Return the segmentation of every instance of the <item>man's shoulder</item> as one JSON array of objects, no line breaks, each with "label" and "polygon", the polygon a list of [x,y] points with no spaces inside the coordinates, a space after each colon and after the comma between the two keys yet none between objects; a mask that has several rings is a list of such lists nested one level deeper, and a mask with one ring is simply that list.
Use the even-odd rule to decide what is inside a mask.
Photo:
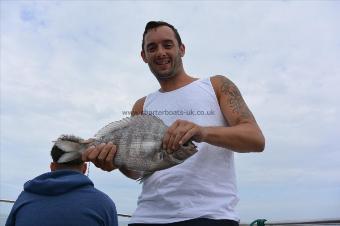
[{"label": "man's shoulder", "polygon": [[227,79],[228,79],[226,75],[214,75],[210,77],[210,80],[211,82],[220,83]]},{"label": "man's shoulder", "polygon": [[100,190],[94,187],[93,190],[94,195],[95,195],[104,199],[110,199],[111,201],[111,199],[107,194]]},{"label": "man's shoulder", "polygon": [[223,82],[227,79],[226,76],[222,75],[213,75],[215,76],[211,76],[210,79],[211,84],[215,92],[215,94],[219,101],[220,95],[220,88],[222,83],[223,85]]},{"label": "man's shoulder", "polygon": [[102,191],[96,188],[93,188],[93,193],[92,193],[95,198],[96,202],[101,203],[101,205],[106,205],[104,204],[109,205],[115,207],[114,201],[105,193]]},{"label": "man's shoulder", "polygon": [[136,101],[135,104],[139,105],[143,105],[145,101],[147,96],[145,96],[141,98]]},{"label": "man's shoulder", "polygon": [[138,115],[143,113],[144,105],[146,98],[146,96],[143,97],[137,100],[133,106],[132,110],[131,115]]}]

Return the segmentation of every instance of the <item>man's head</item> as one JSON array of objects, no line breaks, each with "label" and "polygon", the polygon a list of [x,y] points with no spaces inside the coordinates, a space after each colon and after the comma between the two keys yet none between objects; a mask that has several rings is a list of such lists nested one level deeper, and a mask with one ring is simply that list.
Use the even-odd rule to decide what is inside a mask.
[{"label": "man's head", "polygon": [[185,47],[182,42],[177,30],[170,24],[162,21],[151,21],[146,24],[145,30],[143,34],[142,48],[141,55],[144,62],[148,64],[151,71],[156,77],[159,80],[166,80],[171,78],[183,72],[184,72],[182,61],[182,57],[184,56],[185,52]]},{"label": "man's head", "polygon": [[65,153],[65,152],[60,149],[55,145],[52,148],[51,152],[51,156],[53,161],[51,162],[50,167],[51,171],[54,171],[62,169],[69,169],[79,171],[83,173],[85,173],[87,169],[87,164],[82,161],[82,159],[76,159],[66,163],[58,163],[59,158]]},{"label": "man's head", "polygon": [[145,51],[144,47],[145,41],[145,37],[147,33],[149,30],[157,28],[161,26],[166,26],[168,27],[174,32],[176,40],[177,40],[178,46],[181,46],[182,44],[181,38],[176,28],[172,25],[166,22],[162,21],[151,21],[147,23],[143,34],[142,45],[142,51]]}]

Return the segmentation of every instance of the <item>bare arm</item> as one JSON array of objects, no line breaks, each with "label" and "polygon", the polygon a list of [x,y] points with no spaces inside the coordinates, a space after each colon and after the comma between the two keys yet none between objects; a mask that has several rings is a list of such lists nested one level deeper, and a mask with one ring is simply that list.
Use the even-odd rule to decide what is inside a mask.
[{"label": "bare arm", "polygon": [[191,138],[199,142],[206,142],[210,144],[227,148],[237,152],[260,152],[264,150],[265,140],[263,135],[255,119],[242,97],[241,94],[236,85],[224,76],[215,76],[210,79],[213,86],[222,112],[225,119],[228,123],[230,127],[206,127],[200,126],[194,123],[183,120],[178,120],[170,126],[163,140],[163,145],[167,150],[174,151],[178,149],[179,145],[186,142]]},{"label": "bare arm", "polygon": [[265,143],[265,139],[253,115],[246,104],[239,90],[234,83],[224,76],[216,76],[211,78],[212,83],[222,112],[226,121],[229,123],[229,127],[204,127],[202,140],[215,145],[225,147],[238,152],[260,152],[264,150]]}]

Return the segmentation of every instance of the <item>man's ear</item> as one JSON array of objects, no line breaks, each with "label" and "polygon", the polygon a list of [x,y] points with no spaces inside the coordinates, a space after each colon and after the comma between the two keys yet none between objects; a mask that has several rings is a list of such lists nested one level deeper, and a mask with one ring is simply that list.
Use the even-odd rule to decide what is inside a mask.
[{"label": "man's ear", "polygon": [[83,174],[85,174],[87,170],[87,163],[83,163],[81,170]]},{"label": "man's ear", "polygon": [[181,58],[182,57],[184,57],[185,53],[185,45],[183,44],[182,43],[180,47],[179,48]]},{"label": "man's ear", "polygon": [[58,170],[57,169],[57,163],[55,162],[51,162],[50,164],[50,168],[51,172]]},{"label": "man's ear", "polygon": [[147,63],[148,63],[146,58],[144,50],[141,51],[141,56],[144,62]]}]

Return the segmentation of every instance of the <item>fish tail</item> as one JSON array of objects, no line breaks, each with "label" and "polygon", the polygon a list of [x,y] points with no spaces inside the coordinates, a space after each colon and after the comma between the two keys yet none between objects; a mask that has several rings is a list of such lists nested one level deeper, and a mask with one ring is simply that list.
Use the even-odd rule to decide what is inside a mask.
[{"label": "fish tail", "polygon": [[74,160],[80,158],[82,154],[93,141],[94,140],[84,140],[81,138],[73,136],[64,135],[57,139],[59,140],[54,142],[56,147],[62,151],[63,153],[60,158],[59,157],[58,163],[66,163]]}]

